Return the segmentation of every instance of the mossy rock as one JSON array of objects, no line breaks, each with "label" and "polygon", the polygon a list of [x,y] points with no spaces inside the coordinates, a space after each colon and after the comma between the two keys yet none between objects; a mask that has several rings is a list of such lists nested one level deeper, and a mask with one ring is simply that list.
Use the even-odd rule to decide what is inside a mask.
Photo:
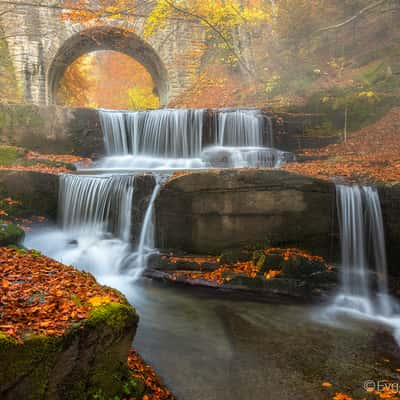
[{"label": "mossy rock", "polygon": [[252,252],[249,251],[245,249],[236,248],[238,249],[231,249],[225,250],[221,253],[220,258],[220,263],[223,264],[233,264],[237,262],[243,262],[251,260],[253,255]]},{"label": "mossy rock", "polygon": [[264,251],[253,252],[253,261],[255,265],[257,265],[260,273],[264,273],[270,270],[278,270],[282,271],[282,275],[289,278],[306,278],[311,276],[316,273],[327,271],[327,266],[323,259],[319,257],[313,257],[301,252],[291,252],[287,255],[287,250],[283,249],[275,249],[275,250],[263,252]]},{"label": "mossy rock", "polygon": [[58,400],[88,400],[96,398],[95,394],[101,393],[104,399],[110,399],[116,396],[122,396],[124,391],[124,385],[131,380],[127,364],[127,356],[137,327],[138,317],[134,309],[127,303],[117,303],[113,302],[96,308],[92,310],[88,319],[76,325],[63,336],[28,336],[24,337],[23,343],[18,343],[15,339],[0,332],[0,398],[6,400],[22,399],[29,400],[53,399]]},{"label": "mossy rock", "polygon": [[16,225],[4,222],[5,221],[0,221],[0,246],[15,245],[17,245],[21,243],[24,237],[24,231]]}]

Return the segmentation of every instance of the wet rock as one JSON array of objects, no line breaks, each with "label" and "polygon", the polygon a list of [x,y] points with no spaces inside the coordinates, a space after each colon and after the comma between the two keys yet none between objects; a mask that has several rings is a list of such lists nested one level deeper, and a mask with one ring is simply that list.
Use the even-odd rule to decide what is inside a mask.
[{"label": "wet rock", "polygon": [[225,251],[221,256],[216,258],[219,262],[210,263],[208,258],[204,256],[178,257],[173,254],[166,254],[153,257],[149,267],[145,272],[146,276],[155,279],[194,286],[199,286],[217,288],[234,292],[246,293],[257,298],[262,297],[282,297],[301,299],[305,301],[327,297],[338,284],[338,273],[320,257],[311,255],[298,249],[271,248],[252,251],[246,249]]}]

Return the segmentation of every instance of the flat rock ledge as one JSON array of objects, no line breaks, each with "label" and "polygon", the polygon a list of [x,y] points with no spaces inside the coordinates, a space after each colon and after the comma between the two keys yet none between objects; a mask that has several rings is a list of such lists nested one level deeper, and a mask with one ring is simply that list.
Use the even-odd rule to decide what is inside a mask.
[{"label": "flat rock ledge", "polygon": [[[177,257],[171,254],[154,255],[150,260],[149,267],[144,273],[145,277],[173,284],[179,284],[188,286],[212,288],[221,292],[235,293],[256,299],[265,299],[289,301],[319,302],[328,298],[337,287],[338,281],[338,275],[336,270],[324,262],[322,258],[299,253],[290,253],[296,251],[293,249],[273,249],[264,256],[264,251],[259,251],[244,253],[237,260],[238,251],[233,256],[230,252],[224,253],[219,257],[199,256],[189,256]],[[289,256],[284,255],[284,251],[289,251]]]}]

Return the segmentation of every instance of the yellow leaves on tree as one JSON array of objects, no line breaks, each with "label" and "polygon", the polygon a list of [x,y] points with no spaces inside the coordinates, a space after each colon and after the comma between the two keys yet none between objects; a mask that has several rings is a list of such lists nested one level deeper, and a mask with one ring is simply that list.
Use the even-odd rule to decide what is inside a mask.
[{"label": "yellow leaves on tree", "polygon": [[94,85],[94,81],[90,75],[91,61],[92,63],[91,57],[86,55],[78,59],[71,65],[67,68],[60,83],[57,94],[57,102],[69,106],[89,105],[90,101],[89,94]]},{"label": "yellow leaves on tree", "polygon": [[160,104],[159,98],[152,93],[151,88],[147,87],[135,87],[128,89],[129,109],[154,109],[159,108]]}]

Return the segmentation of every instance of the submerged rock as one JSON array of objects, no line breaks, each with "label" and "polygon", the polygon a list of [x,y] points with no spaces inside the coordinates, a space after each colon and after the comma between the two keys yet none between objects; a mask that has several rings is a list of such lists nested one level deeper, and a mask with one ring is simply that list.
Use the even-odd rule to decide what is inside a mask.
[{"label": "submerged rock", "polygon": [[150,268],[144,272],[147,277],[194,286],[203,286],[238,292],[244,292],[259,297],[281,296],[307,300],[324,297],[336,287],[338,279],[337,272],[320,257],[311,255],[298,249],[269,248],[262,250],[229,250],[222,253],[220,257],[200,256],[178,256],[171,254],[154,255],[150,264]]}]

